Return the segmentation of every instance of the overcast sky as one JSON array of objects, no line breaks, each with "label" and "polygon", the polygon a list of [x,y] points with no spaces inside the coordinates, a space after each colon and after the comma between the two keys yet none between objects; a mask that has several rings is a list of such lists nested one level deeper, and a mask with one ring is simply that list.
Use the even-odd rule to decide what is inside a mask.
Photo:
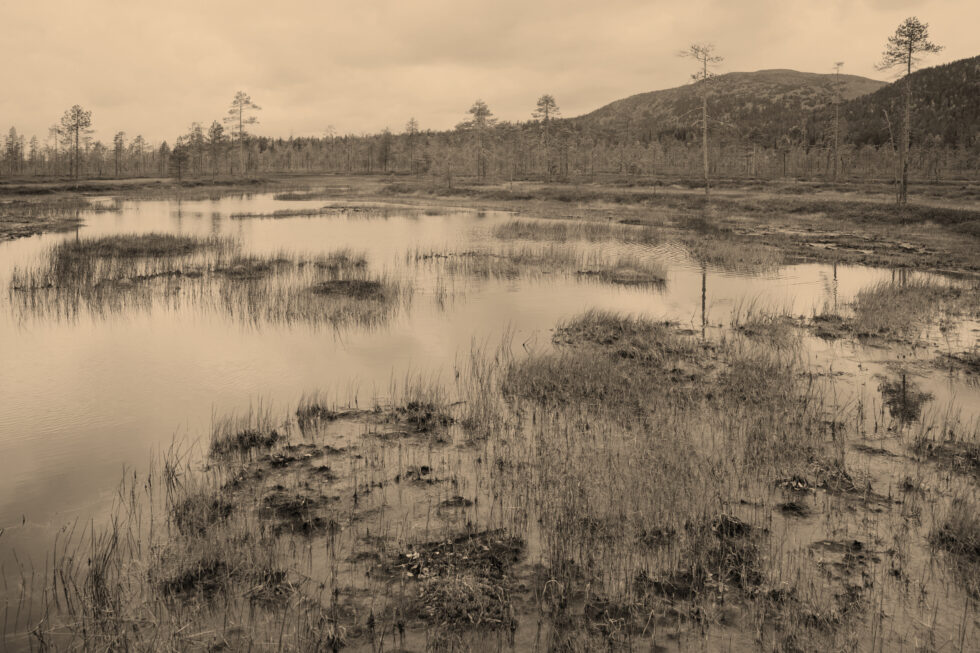
[{"label": "overcast sky", "polygon": [[262,0],[154,0],[0,0],[0,130],[15,125],[21,132],[47,139],[47,130],[72,103],[92,110],[97,137],[108,142],[118,130],[155,140],[172,139],[195,120],[207,124],[223,115],[236,90],[246,90],[262,108],[257,133],[282,136],[319,134],[330,124],[340,133],[374,132],[388,126],[397,133],[413,115],[425,130],[455,126],[475,98],[483,98],[500,119],[527,120],[539,94],[553,93],[565,117],[579,115],[623,96],[688,83],[691,64],[675,54],[689,42],[712,42],[725,60],[719,72],[782,68],[829,73],[837,60],[845,61],[844,72],[889,80],[874,69],[887,37],[910,14],[930,24],[931,39],[947,48],[924,63],[932,65],[980,54],[980,3],[975,0],[912,1],[900,0],[602,0]]}]

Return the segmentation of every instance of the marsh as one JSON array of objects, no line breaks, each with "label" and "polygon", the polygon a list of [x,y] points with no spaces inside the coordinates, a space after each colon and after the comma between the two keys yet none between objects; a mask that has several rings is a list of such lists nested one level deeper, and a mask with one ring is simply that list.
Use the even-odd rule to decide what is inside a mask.
[{"label": "marsh", "polygon": [[[241,646],[279,636],[291,647],[476,646],[572,648],[674,641],[685,647],[763,641],[782,648],[807,637],[826,646],[895,644],[923,635],[954,640],[970,624],[962,607],[977,597],[975,494],[980,389],[973,368],[949,362],[973,353],[978,328],[975,281],[933,273],[818,262],[795,263],[773,244],[740,249],[714,230],[542,215],[541,209],[494,211],[427,197],[409,203],[350,197],[349,186],[327,182],[287,193],[259,192],[205,199],[120,199],[112,212],[81,209],[74,229],[0,243],[3,416],[0,422],[0,508],[6,587],[4,644],[18,649],[39,640],[62,646]],[[37,571],[59,569],[53,588]],[[46,588],[70,598],[55,606]],[[136,640],[123,626],[141,623]]]}]

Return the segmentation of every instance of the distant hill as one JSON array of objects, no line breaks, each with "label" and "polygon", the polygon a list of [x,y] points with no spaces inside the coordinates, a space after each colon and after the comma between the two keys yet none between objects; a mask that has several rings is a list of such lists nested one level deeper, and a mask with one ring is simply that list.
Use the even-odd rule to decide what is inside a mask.
[{"label": "distant hill", "polygon": [[[721,74],[710,82],[709,98],[711,115],[726,125],[732,134],[765,145],[772,145],[794,128],[800,130],[807,117],[832,103],[834,75],[801,72],[784,69]],[[701,105],[700,91],[694,83],[681,87],[638,94],[609,104],[571,121],[583,127],[625,134],[628,127],[630,139],[650,140],[672,133],[680,137],[694,132]],[[842,99],[849,100],[871,94],[888,85],[884,82],[858,76],[841,74]]]},{"label": "distant hill", "polygon": [[[913,138],[919,142],[933,141],[953,146],[960,145],[969,147],[980,143],[980,56],[912,72],[913,104]],[[870,144],[878,145],[889,142],[888,126],[884,116],[886,110],[895,129],[900,129],[904,104],[904,84],[900,81],[876,90],[872,93],[854,99],[842,105],[841,114],[846,123],[846,133],[849,141],[859,145]]]}]

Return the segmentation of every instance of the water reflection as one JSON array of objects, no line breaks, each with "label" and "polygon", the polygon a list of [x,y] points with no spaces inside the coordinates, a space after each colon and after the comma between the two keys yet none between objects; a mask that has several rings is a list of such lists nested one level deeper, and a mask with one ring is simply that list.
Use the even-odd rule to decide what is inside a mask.
[{"label": "water reflection", "polygon": [[901,426],[906,426],[916,421],[920,418],[924,404],[933,400],[933,394],[921,391],[914,382],[910,381],[906,373],[902,373],[899,379],[891,379],[883,380],[879,387],[883,400],[893,419],[897,420]]},{"label": "water reflection", "polygon": [[[553,325],[590,308],[633,313],[677,322],[706,338],[747,298],[757,298],[799,316],[851,301],[860,288],[892,278],[890,270],[812,264],[788,266],[763,274],[742,275],[695,261],[676,242],[570,242],[564,271],[540,269],[538,274],[473,274],[411,261],[412,252],[541,251],[551,245],[511,240],[503,245],[493,237],[494,229],[514,219],[507,213],[392,208],[332,211],[320,216],[270,219],[230,219],[233,214],[309,208],[309,200],[276,200],[269,194],[212,200],[124,202],[117,213],[85,214],[85,224],[72,234],[52,234],[0,244],[0,287],[9,288],[16,270],[34,267],[56,243],[117,234],[173,233],[191,237],[233,239],[240,257],[274,258],[287,251],[293,263],[281,274],[246,281],[222,275],[202,279],[161,279],[147,296],[138,287],[121,294],[131,299],[116,305],[53,293],[53,313],[37,310],[46,302],[0,292],[0,397],[0,528],[6,528],[5,547],[41,541],[70,517],[96,512],[109,501],[122,467],[144,467],[152,451],[177,437],[205,434],[213,415],[240,410],[257,396],[286,411],[307,391],[318,389],[345,400],[368,402],[410,371],[446,376],[473,341],[497,342],[508,328],[517,346],[549,346]],[[337,307],[336,296],[310,291],[323,276],[299,260],[312,260],[346,248],[362,253],[373,278],[384,278],[412,295],[396,309],[340,330],[318,328],[304,317],[303,306],[324,300]],[[817,365],[845,371],[856,386],[887,372],[881,351],[843,342],[829,343],[807,338],[805,348]],[[607,261],[629,260],[663,272],[663,284],[616,284],[576,273],[589,267],[582,251]],[[937,371],[923,373],[916,383],[940,403],[955,395],[962,406],[980,407],[980,390]]]}]

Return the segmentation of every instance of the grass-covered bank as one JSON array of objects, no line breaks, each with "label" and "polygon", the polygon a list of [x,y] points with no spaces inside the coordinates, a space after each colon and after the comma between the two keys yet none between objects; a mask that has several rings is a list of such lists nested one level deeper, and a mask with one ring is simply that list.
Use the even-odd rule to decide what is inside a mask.
[{"label": "grass-covered bank", "polygon": [[717,191],[708,206],[699,190],[674,184],[622,185],[611,183],[549,184],[533,182],[478,184],[459,182],[451,189],[428,182],[400,180],[378,188],[379,193],[404,200],[415,197],[431,201],[516,210],[528,216],[610,222],[658,229],[664,237],[676,238],[703,248],[722,243],[739,250],[770,250],[765,254],[752,253],[748,261],[778,259],[788,263],[809,261],[975,273],[980,271],[980,261],[975,253],[980,245],[980,215],[972,193],[965,196],[958,185],[934,186],[904,209],[897,207],[883,188],[843,184],[769,184],[733,183]]}]

